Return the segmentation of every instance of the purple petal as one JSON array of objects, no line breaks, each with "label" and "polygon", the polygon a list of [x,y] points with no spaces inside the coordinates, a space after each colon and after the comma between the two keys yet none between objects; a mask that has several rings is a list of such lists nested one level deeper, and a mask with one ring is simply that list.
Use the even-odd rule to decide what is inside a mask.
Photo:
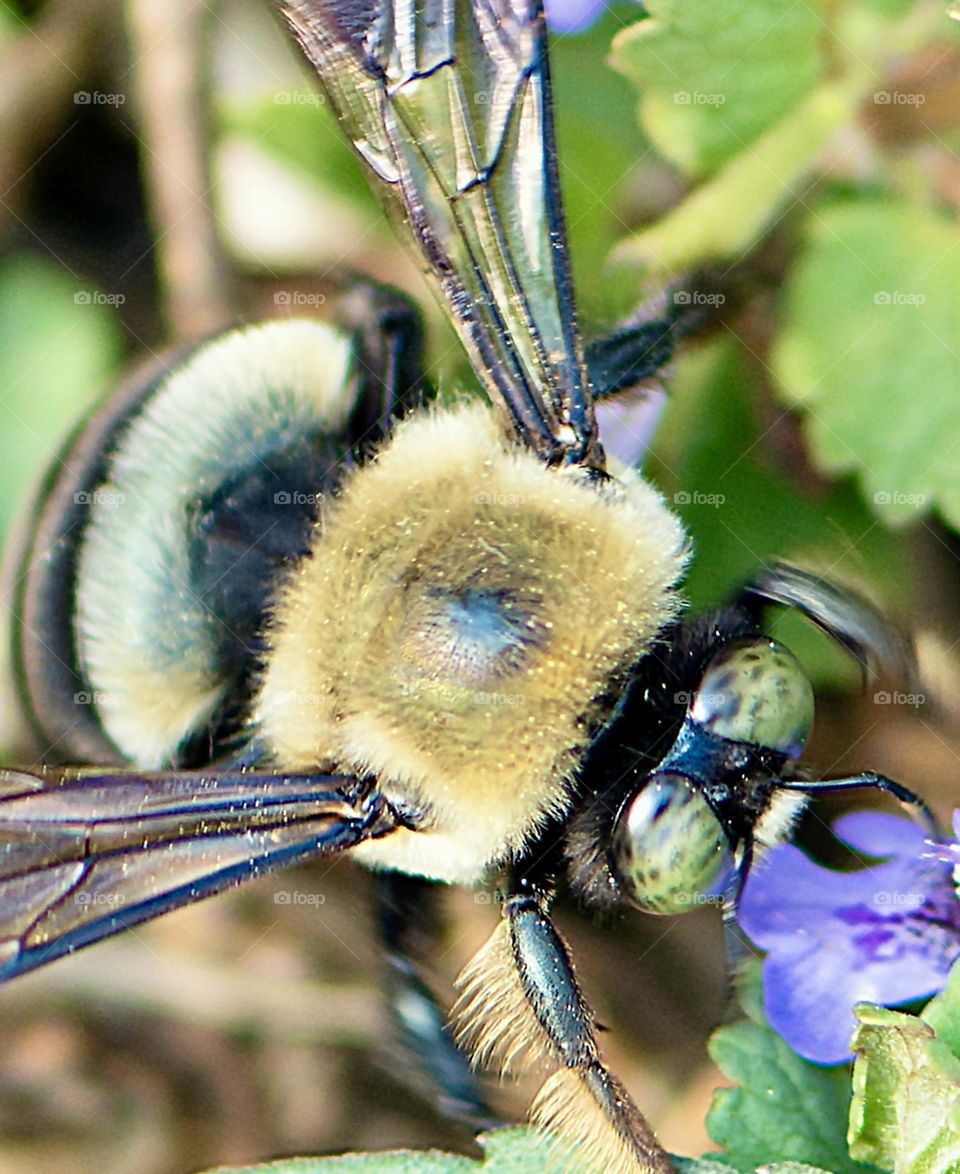
[{"label": "purple petal", "polygon": [[666,404],[666,393],[658,389],[645,389],[638,393],[626,392],[598,402],[595,407],[602,445],[607,452],[628,467],[638,466],[646,455]]},{"label": "purple petal", "polygon": [[897,860],[871,868],[841,873],[814,863],[792,845],[782,845],[772,850],[750,875],[738,911],[738,921],[750,938],[764,949],[793,947],[791,940],[799,931],[822,935],[825,920],[839,909],[862,909],[879,917],[918,907],[924,900],[925,889],[917,875],[916,861]]},{"label": "purple petal", "polygon": [[908,856],[915,857],[920,854],[926,841],[927,832],[921,826],[911,819],[876,811],[859,811],[846,814],[838,818],[833,825],[833,831],[837,838],[856,850],[874,857]]},{"label": "purple petal", "polygon": [[562,33],[569,33],[581,31],[593,24],[605,7],[605,0],[545,0],[545,7],[547,22],[552,31]]},{"label": "purple petal", "polygon": [[772,850],[750,874],[738,908],[738,922],[754,943],[765,949],[771,948],[785,934],[792,937],[806,922],[813,928],[820,923],[825,909],[831,906],[824,883],[824,869],[807,859],[800,850],[790,845],[782,845]]},{"label": "purple petal", "polygon": [[770,1024],[802,1057],[821,1064],[841,1064],[850,1058],[850,1039],[855,1026],[853,1006],[862,1001],[895,1005],[931,996],[943,988],[953,959],[960,951],[960,940],[938,933],[930,939],[899,927],[865,936],[873,937],[874,957],[865,962],[863,939],[849,939],[841,933],[823,935],[819,942],[807,937],[804,953],[771,953],[764,965],[764,1004]]},{"label": "purple petal", "polygon": [[873,867],[842,873],[815,864],[790,844],[775,848],[748,879],[738,915],[742,927],[768,954],[764,967],[765,1004],[770,1023],[800,1055],[819,1063],[838,1063],[848,1059],[854,1004],[865,1000],[889,1006],[931,996],[943,987],[953,962],[960,954],[960,904],[950,878],[950,867],[930,848],[922,828],[906,820],[880,813],[861,812],[838,819],[833,831],[856,850],[892,858]]},{"label": "purple petal", "polygon": [[[846,1062],[850,1052],[849,1045],[855,1023],[852,1008],[857,1000],[852,991],[844,988],[842,976],[851,974],[852,957],[841,940],[831,947],[816,943],[807,956],[812,969],[799,965],[797,959],[769,957],[764,965],[764,1000],[766,1015],[772,1027],[798,1054],[816,1063],[835,1064]],[[822,980],[827,977],[831,981],[827,988]]]}]

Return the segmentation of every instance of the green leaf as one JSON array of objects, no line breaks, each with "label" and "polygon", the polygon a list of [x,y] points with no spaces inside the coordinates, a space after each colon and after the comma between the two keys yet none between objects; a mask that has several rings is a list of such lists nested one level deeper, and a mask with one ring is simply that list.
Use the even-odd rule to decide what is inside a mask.
[{"label": "green leaf", "polygon": [[830,1174],[830,1172],[822,1170],[822,1168],[810,1166],[804,1163],[789,1162],[766,1164],[758,1169],[758,1174]]},{"label": "green leaf", "polygon": [[898,538],[879,527],[850,484],[811,488],[809,472],[797,467],[795,440],[791,440],[788,421],[780,420],[777,431],[758,427],[757,393],[732,342],[721,340],[684,353],[678,363],[665,416],[654,446],[653,474],[694,537],[694,560],[684,588],[697,608],[721,603],[766,560],[783,557],[831,567],[833,576],[865,577],[880,591],[895,599],[904,586],[898,568],[905,556]]},{"label": "green leaf", "polygon": [[847,1070],[822,1068],[801,1060],[771,1028],[752,1022],[743,1022],[719,1029],[712,1038],[709,1052],[724,1074],[738,1084],[737,1088],[717,1090],[706,1124],[712,1140],[726,1148],[722,1159],[742,1171],[752,1171],[763,1163],[790,1161],[813,1164],[838,1174],[852,1174],[865,1168],[847,1156],[845,1137],[850,1091]]},{"label": "green leaf", "polygon": [[727,258],[738,258],[753,246],[784,205],[796,201],[797,182],[834,135],[851,120],[860,99],[860,83],[826,83],[807,96],[743,152],[733,158],[659,221],[625,239],[613,252],[613,263],[619,267],[640,268],[654,274],[675,274]]},{"label": "green leaf", "polygon": [[282,89],[272,96],[242,103],[237,102],[221,107],[220,112],[220,134],[239,134],[278,159],[313,177],[321,178],[325,185],[357,202],[375,216],[379,207],[357,160],[338,127],[335,116],[316,86],[306,86],[301,89]]},{"label": "green leaf", "polygon": [[710,1159],[684,1158],[675,1158],[674,1161],[678,1174],[729,1174],[730,1167]]},{"label": "green leaf", "polygon": [[335,1157],[299,1158],[241,1167],[218,1168],[207,1174],[468,1174],[484,1169],[480,1165],[462,1157],[438,1152],[394,1151],[382,1153],[352,1154]]},{"label": "green leaf", "polygon": [[526,1128],[507,1128],[480,1135],[477,1139],[484,1152],[484,1159],[480,1161],[438,1151],[420,1152],[405,1150],[386,1153],[352,1154],[337,1157],[287,1160],[245,1167],[218,1170],[215,1174],[527,1174],[531,1171],[557,1167],[561,1169],[569,1157],[556,1141],[547,1141],[542,1133]]},{"label": "green leaf", "polygon": [[0,424],[5,444],[4,460],[0,469],[0,532],[6,530],[21,502],[71,425],[104,393],[108,376],[120,359],[121,341],[114,303],[120,294],[105,294],[72,278],[53,263],[30,256],[8,259],[0,268]]},{"label": "green leaf", "polygon": [[[674,1158],[677,1174],[730,1174],[731,1166],[720,1161],[700,1159]],[[828,1171],[802,1163],[790,1162],[780,1163],[765,1164],[757,1170],[757,1174],[832,1174]]]},{"label": "green leaf", "polygon": [[854,1097],[850,1115],[850,1152],[896,1174],[954,1174],[960,1167],[960,1062],[924,1019],[864,1003],[855,1008],[860,1024],[854,1038]]},{"label": "green leaf", "polygon": [[[546,1142],[541,1134],[526,1128],[507,1128],[480,1135],[477,1140],[484,1151],[484,1160],[476,1161],[456,1155],[438,1152],[396,1151],[383,1153],[351,1154],[335,1157],[290,1159],[236,1168],[220,1168],[207,1174],[528,1174],[532,1171],[574,1169],[579,1174],[589,1174],[580,1163],[569,1162],[569,1155],[558,1149],[556,1142]],[[677,1174],[729,1174],[730,1165],[708,1159],[673,1157]],[[761,1174],[829,1174],[828,1171],[802,1164],[788,1162],[764,1166]]]},{"label": "green leaf", "polygon": [[823,3],[798,5],[789,0],[767,0],[763,5],[750,0],[729,0],[721,5],[712,0],[648,0],[645,7],[651,16],[631,26],[614,39],[612,64],[638,86],[642,94],[640,110],[642,124],[661,152],[689,173],[699,174],[711,170],[752,143],[816,85],[820,77],[824,22]]},{"label": "green leaf", "polygon": [[788,289],[785,327],[773,351],[772,362],[785,402],[806,412],[805,429],[812,458],[821,469],[832,474],[855,472],[875,513],[891,525],[915,520],[937,505],[952,525],[960,525],[960,266],[954,223],[928,211],[888,202],[822,208],[810,222],[808,243],[792,274]]},{"label": "green leaf", "polygon": [[927,1005],[922,1013],[922,1018],[934,1031],[936,1035],[950,1050],[954,1056],[960,1059],[960,961],[953,965],[945,990]]}]

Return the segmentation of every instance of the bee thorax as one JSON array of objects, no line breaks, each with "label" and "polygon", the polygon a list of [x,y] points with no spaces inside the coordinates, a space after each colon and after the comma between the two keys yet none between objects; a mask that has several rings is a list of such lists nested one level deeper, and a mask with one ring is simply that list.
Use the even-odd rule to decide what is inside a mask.
[{"label": "bee thorax", "polygon": [[289,580],[276,603],[268,667],[257,709],[260,736],[285,765],[333,761],[342,770],[376,774],[385,793],[430,812],[430,825],[409,835],[422,842],[422,863],[410,868],[411,846],[400,835],[363,849],[381,863],[448,879],[472,879],[522,846],[546,816],[566,809],[570,779],[614,684],[676,612],[673,585],[683,567],[685,540],[679,523],[645,482],[598,484],[574,470],[554,470],[508,441],[485,406],[465,405],[405,421],[379,457],[352,476],[318,532],[310,555]]}]

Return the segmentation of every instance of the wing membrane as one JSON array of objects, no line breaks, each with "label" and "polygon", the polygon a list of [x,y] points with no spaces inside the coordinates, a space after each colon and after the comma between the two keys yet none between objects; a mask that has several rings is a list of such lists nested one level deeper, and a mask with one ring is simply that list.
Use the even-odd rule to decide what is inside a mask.
[{"label": "wing membrane", "polygon": [[546,460],[602,464],[577,327],[558,182],[543,14],[537,0],[280,0],[279,6],[316,70],[350,140],[387,192],[398,202],[430,274],[436,280],[475,368],[495,403],[505,406],[518,433]]},{"label": "wing membrane", "polygon": [[387,834],[396,824],[381,795],[349,778],[212,770],[153,774],[75,770],[33,772],[0,771],[0,981],[4,981],[168,911],[306,857],[342,851],[372,837]]}]

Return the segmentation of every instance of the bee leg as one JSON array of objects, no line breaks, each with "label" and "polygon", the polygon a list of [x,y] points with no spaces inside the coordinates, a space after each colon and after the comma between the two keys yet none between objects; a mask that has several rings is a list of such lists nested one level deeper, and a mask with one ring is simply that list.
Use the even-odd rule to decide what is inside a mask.
[{"label": "bee leg", "polygon": [[595,402],[615,396],[657,376],[673,358],[680,343],[692,335],[701,335],[719,328],[721,323],[742,300],[742,295],[717,273],[704,270],[690,275],[681,283],[676,283],[651,302],[645,303],[620,327],[609,335],[590,341],[585,348],[585,358],[591,391]]},{"label": "bee leg", "polygon": [[421,405],[431,395],[423,375],[424,334],[421,316],[415,304],[398,289],[358,278],[338,299],[334,319],[354,337],[355,377],[359,384],[354,408],[347,422],[347,440],[351,448],[363,449],[381,441],[389,435],[393,423],[408,411]]},{"label": "bee leg", "polygon": [[391,1016],[404,1052],[414,1060],[413,1084],[447,1119],[465,1124],[475,1131],[492,1128],[502,1123],[485,1102],[477,1076],[463,1051],[457,1046],[447,1020],[434,995],[419,973],[419,962],[430,954],[440,922],[437,885],[400,873],[383,873],[376,876],[380,930],[385,949],[387,971],[385,982]]},{"label": "bee leg", "polygon": [[578,1168],[604,1170],[609,1174],[668,1174],[674,1166],[622,1085],[603,1064],[596,1039],[594,1017],[578,986],[567,947],[547,915],[545,902],[539,895],[515,891],[505,899],[501,925],[457,981],[461,993],[455,1011],[461,1040],[472,1049],[475,1063],[498,1062],[503,1072],[514,1069],[522,1052],[533,1062],[554,1067],[535,1100],[530,1116],[537,1126],[577,1141]]},{"label": "bee leg", "polygon": [[590,342],[584,351],[591,391],[596,402],[615,396],[658,374],[674,356],[676,345],[671,317],[664,317],[625,327],[608,336]]}]

